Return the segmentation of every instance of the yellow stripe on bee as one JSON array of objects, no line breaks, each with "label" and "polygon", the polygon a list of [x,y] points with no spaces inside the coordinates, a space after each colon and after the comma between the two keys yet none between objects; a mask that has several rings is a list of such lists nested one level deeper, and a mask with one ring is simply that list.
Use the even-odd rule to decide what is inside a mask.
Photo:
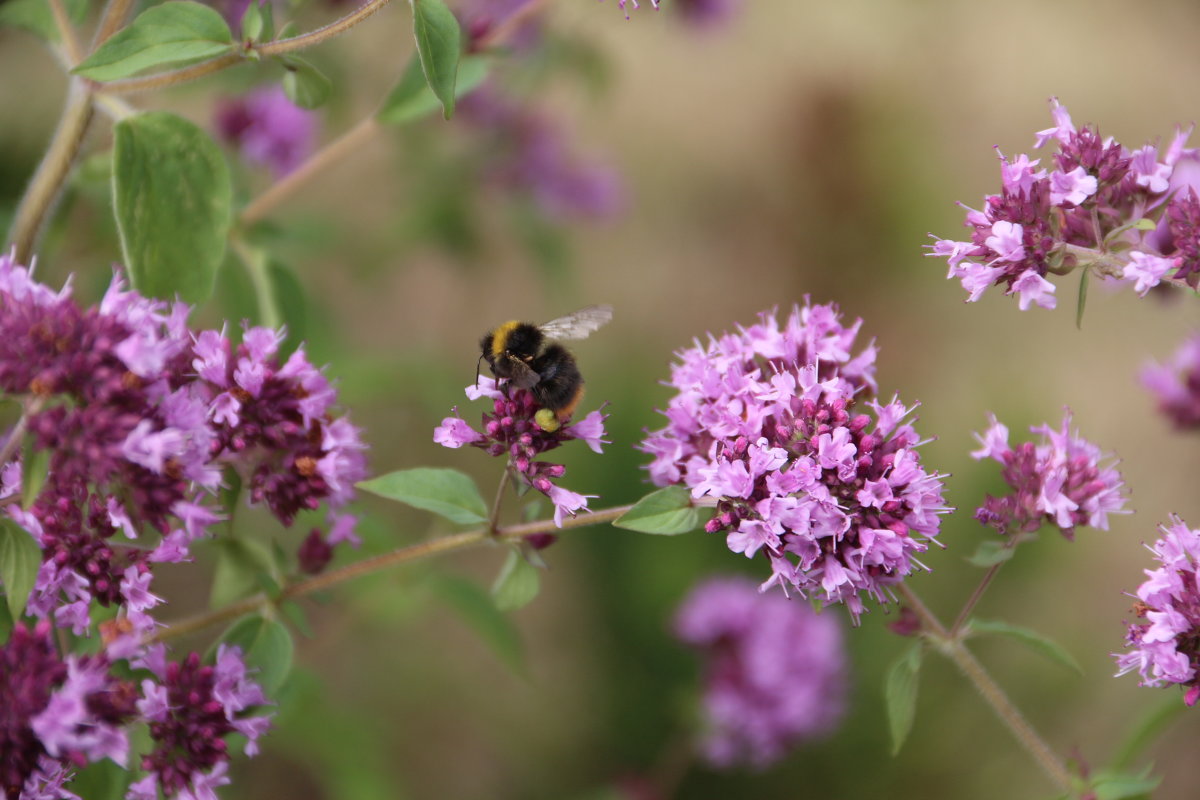
[{"label": "yellow stripe on bee", "polygon": [[492,348],[492,353],[493,357],[500,357],[507,348],[507,340],[513,330],[521,324],[518,320],[510,320],[497,327],[493,333]]}]

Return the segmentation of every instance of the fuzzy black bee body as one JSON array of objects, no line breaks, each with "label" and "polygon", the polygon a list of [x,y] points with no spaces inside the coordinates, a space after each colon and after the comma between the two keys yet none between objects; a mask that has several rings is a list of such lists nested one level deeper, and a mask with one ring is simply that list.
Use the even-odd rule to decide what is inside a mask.
[{"label": "fuzzy black bee body", "polygon": [[556,343],[546,344],[548,339],[582,339],[611,319],[611,306],[592,306],[539,326],[528,322],[510,321],[502,324],[481,339],[481,360],[486,360],[496,378],[506,378],[517,387],[530,390],[546,414],[539,412],[537,423],[547,430],[556,430],[571,417],[583,394],[583,379],[573,356],[565,347]]}]

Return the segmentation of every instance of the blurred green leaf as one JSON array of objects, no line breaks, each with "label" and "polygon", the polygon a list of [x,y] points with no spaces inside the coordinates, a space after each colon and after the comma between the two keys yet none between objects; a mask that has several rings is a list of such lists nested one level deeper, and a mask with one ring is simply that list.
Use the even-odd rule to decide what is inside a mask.
[{"label": "blurred green leaf", "polygon": [[[399,82],[389,94],[377,116],[380,122],[396,125],[424,118],[436,111],[441,105],[425,78],[419,57],[414,57],[409,63]],[[466,56],[460,61],[455,88],[455,98],[460,99],[478,87],[487,76],[490,65],[489,60],[480,56]]]},{"label": "blurred green leaf", "polygon": [[919,671],[923,652],[921,642],[915,642],[904,652],[888,671],[885,682],[885,700],[892,743],[892,755],[898,754],[911,729],[915,716]]},{"label": "blurred green leaf", "polygon": [[413,10],[413,30],[420,62],[428,85],[442,105],[444,118],[448,120],[453,116],[455,101],[455,87],[461,51],[461,33],[457,19],[442,0],[410,0]]},{"label": "blurred green leaf", "polygon": [[227,235],[232,222],[232,185],[228,167],[216,143],[195,124],[168,112],[146,112],[129,117],[115,124],[114,207],[126,267],[135,288],[144,295],[173,300],[177,294],[190,303],[199,304],[212,294],[216,272],[224,256]]},{"label": "blurred green leaf", "polygon": [[72,71],[78,74],[97,81],[110,81],[131,76],[150,67],[174,65],[220,55],[233,49],[232,33],[221,14],[209,6],[189,0],[169,0],[163,4],[147,8],[129,24],[107,40]]},{"label": "blurred green leaf", "polygon": [[284,264],[272,258],[268,261],[267,272],[273,300],[280,322],[286,326],[288,334],[287,340],[281,349],[281,354],[288,355],[305,340],[308,334],[308,300],[303,285],[293,270]]},{"label": "blurred green leaf", "polygon": [[1161,782],[1161,778],[1151,776],[1148,769],[1139,774],[1118,773],[1103,771],[1096,774],[1089,783],[1089,787],[1094,793],[1096,800],[1150,800],[1151,794]]},{"label": "blurred green leaf", "polygon": [[294,656],[294,643],[290,632],[282,623],[259,615],[253,615],[240,618],[219,639],[209,655],[214,655],[218,644],[223,643],[240,647],[247,665],[258,670],[250,676],[259,684],[270,699],[286,681],[291,670]]},{"label": "blurred green leaf", "polygon": [[671,486],[650,493],[642,498],[627,512],[612,523],[615,527],[645,533],[664,535],[677,535],[695,530],[702,525],[700,510],[692,505],[689,490],[681,486]]},{"label": "blurred green leaf", "polygon": [[967,558],[968,563],[978,567],[987,568],[1011,559],[1015,549],[1007,546],[1005,543],[993,540],[986,540],[979,545],[974,554]]},{"label": "blurred green leaf", "polygon": [[[0,8],[0,25],[18,27],[32,32],[49,41],[56,42],[61,38],[48,0],[7,0]],[[87,15],[88,0],[63,0],[70,21],[75,24],[83,22]]]},{"label": "blurred green leaf", "polygon": [[22,455],[22,508],[29,509],[36,499],[48,477],[50,457],[51,453],[48,449],[34,450],[32,435],[27,434],[23,442]]},{"label": "blurred green leaf", "polygon": [[223,607],[233,602],[261,591],[260,574],[270,574],[274,566],[269,552],[258,542],[246,539],[222,537],[211,543],[217,552],[212,586],[210,592],[209,606],[214,609]]},{"label": "blurred green leaf", "polygon": [[996,634],[1010,637],[1027,645],[1032,649],[1082,675],[1083,671],[1080,665],[1063,647],[1047,637],[1031,629],[999,621],[980,620],[976,618],[968,622],[968,633]]},{"label": "blurred green leaf", "polygon": [[271,2],[261,2],[261,0],[251,0],[247,6],[241,20],[240,30],[242,39],[257,42],[270,41],[274,34],[273,5]]},{"label": "blurred green leaf", "polygon": [[296,56],[288,55],[281,59],[285,66],[283,85],[287,97],[296,105],[305,109],[315,109],[325,104],[332,92],[332,81],[309,62]]},{"label": "blurred green leaf", "polygon": [[19,620],[24,612],[29,595],[33,588],[42,562],[42,549],[31,535],[8,517],[0,518],[0,577],[12,619]]},{"label": "blurred green leaf", "polygon": [[448,603],[463,619],[492,649],[506,666],[518,675],[525,676],[526,672],[523,647],[516,629],[508,616],[499,610],[489,594],[473,582],[456,576],[442,575],[430,583],[435,594]]},{"label": "blurred green leaf", "polygon": [[1145,713],[1128,733],[1111,764],[1112,769],[1120,771],[1128,769],[1144,750],[1179,717],[1189,709],[1177,693],[1171,693],[1162,701]]},{"label": "blurred green leaf", "polygon": [[122,800],[135,774],[109,759],[92,763],[77,771],[70,781],[70,791],[87,800]]},{"label": "blurred green leaf", "polygon": [[219,492],[219,499],[221,512],[225,519],[224,524],[226,531],[231,533],[239,505],[243,485],[239,474],[233,465],[227,465],[222,471],[222,485]]},{"label": "blurred green leaf", "polygon": [[7,603],[0,603],[0,646],[6,643],[10,637],[14,622],[9,609]]},{"label": "blurred green leaf", "polygon": [[526,605],[537,596],[540,586],[540,578],[537,568],[527,561],[515,546],[509,552],[505,562],[492,587],[492,596],[496,606],[502,612],[514,611]]},{"label": "blurred green leaf", "polygon": [[288,600],[282,603],[278,606],[295,628],[305,637],[310,639],[315,637],[315,635],[304,610],[297,602]]},{"label": "blurred green leaf", "polygon": [[1150,231],[1155,230],[1158,224],[1153,220],[1146,218],[1141,218],[1135,222],[1133,226],[1136,230],[1145,231]]},{"label": "blurred green leaf", "polygon": [[358,488],[385,498],[397,501],[438,514],[457,524],[464,525],[487,523],[487,507],[474,482],[469,476],[457,470],[445,468],[414,468],[394,472],[358,483]]}]

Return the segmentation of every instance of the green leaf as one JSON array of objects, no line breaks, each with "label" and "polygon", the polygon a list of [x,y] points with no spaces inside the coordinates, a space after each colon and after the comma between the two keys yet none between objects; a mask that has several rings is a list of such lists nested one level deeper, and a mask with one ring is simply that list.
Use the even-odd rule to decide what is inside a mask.
[{"label": "green leaf", "polygon": [[133,777],[133,773],[108,758],[100,762],[94,762],[79,770],[70,780],[71,791],[79,797],[91,800],[122,800]]},{"label": "green leaf", "polygon": [[282,603],[279,607],[287,617],[294,627],[304,636],[311,639],[315,637],[315,635],[304,610],[297,602],[288,600]]},{"label": "green leaf", "polygon": [[285,682],[291,670],[294,656],[294,644],[291,634],[282,623],[257,615],[242,617],[224,632],[218,643],[240,646],[247,665],[258,670],[251,677],[261,685],[268,698],[272,697]]},{"label": "green leaf", "polygon": [[702,525],[700,510],[692,505],[689,490],[681,486],[671,486],[650,493],[642,498],[628,511],[611,524],[617,527],[638,532],[662,535],[677,535],[695,530]]},{"label": "green leaf", "polygon": [[1095,800],[1149,800],[1152,793],[1161,782],[1161,778],[1152,776],[1147,769],[1140,774],[1133,774],[1114,772],[1102,772],[1094,775],[1088,786],[1094,793]]},{"label": "green leaf", "polygon": [[986,540],[980,544],[975,553],[967,558],[968,563],[978,567],[990,567],[1011,559],[1015,551],[1013,547],[1006,546],[1006,543],[993,540]]},{"label": "green leaf", "polygon": [[892,754],[897,755],[911,729],[915,717],[919,670],[921,664],[922,652],[921,643],[916,642],[901,655],[888,671],[885,683],[885,699],[892,742]]},{"label": "green leaf", "polygon": [[43,487],[48,476],[51,452],[45,449],[37,450],[33,449],[33,436],[27,435],[23,443],[22,458],[22,508],[29,509]]},{"label": "green leaf", "polygon": [[193,305],[206,300],[212,293],[216,272],[224,256],[227,235],[232,222],[232,187],[230,172],[220,149],[204,131],[187,120],[167,112],[148,112],[126,118],[115,125],[113,184],[114,208],[125,263],[134,286],[141,294],[171,300],[177,294]]},{"label": "green leaf", "polygon": [[[36,34],[49,41],[57,42],[61,38],[48,0],[9,0],[0,6],[0,25],[23,28]],[[83,22],[86,17],[88,0],[63,0],[70,22],[77,24]]]},{"label": "green leaf", "polygon": [[216,56],[234,49],[232,33],[221,14],[209,6],[188,0],[170,0],[160,5],[152,6],[140,14],[126,27],[114,34],[73,70],[77,74],[101,82],[128,77],[148,68],[180,64]]},{"label": "green leaf", "polygon": [[251,0],[246,9],[241,20],[240,31],[243,39],[255,42],[261,42],[270,41],[274,34],[273,7],[272,2],[260,2],[260,0]]},{"label": "green leaf", "polygon": [[492,587],[492,596],[496,606],[502,612],[514,611],[526,605],[534,599],[539,592],[540,578],[537,569],[524,558],[517,548],[512,548]]},{"label": "green leaf", "polygon": [[523,647],[516,629],[508,616],[499,610],[488,593],[471,581],[454,576],[441,575],[432,584],[433,590],[457,612],[461,617],[491,648],[505,665],[521,676],[526,673]]},{"label": "green leaf", "polygon": [[0,646],[3,646],[9,639],[14,623],[11,613],[6,603],[0,603]]},{"label": "green leaf", "polygon": [[455,87],[461,50],[461,34],[457,19],[442,0],[411,0],[414,15],[413,28],[418,54],[427,83],[442,105],[444,118],[448,120],[453,116],[455,101]]},{"label": "green leaf", "polygon": [[1081,329],[1082,325],[1082,321],[1085,309],[1089,282],[1090,269],[1085,267],[1081,273],[1078,291],[1076,315],[1076,323],[1077,329]]},{"label": "green leaf", "polygon": [[29,595],[33,588],[42,562],[42,549],[30,534],[10,519],[4,517],[0,522],[0,582],[2,582],[9,610],[13,619],[18,620],[22,617]]},{"label": "green leaf", "polygon": [[1133,228],[1141,231],[1151,231],[1156,229],[1158,224],[1154,220],[1146,218],[1141,218],[1134,223],[1133,224]]},{"label": "green leaf", "polygon": [[[409,63],[400,81],[387,97],[377,117],[380,122],[397,125],[421,119],[433,113],[441,106],[425,78],[419,57],[414,57]],[[480,56],[464,56],[459,65],[455,88],[455,99],[461,99],[480,85],[487,76],[490,68],[490,60]]]},{"label": "green leaf", "polygon": [[1171,692],[1165,699],[1145,713],[1128,733],[1112,762],[1112,768],[1118,770],[1127,769],[1142,752],[1179,717],[1186,712],[1188,708],[1179,695]]},{"label": "green leaf", "polygon": [[474,482],[469,476],[457,470],[445,468],[415,468],[391,473],[358,483],[358,488],[385,498],[397,501],[438,514],[457,524],[468,525],[480,524],[487,521],[487,507]]},{"label": "green leaf", "polygon": [[296,105],[306,109],[315,109],[323,105],[332,94],[332,83],[328,78],[309,62],[298,57],[289,55],[282,59],[286,69],[283,84],[286,95]]},{"label": "green leaf", "polygon": [[210,595],[209,606],[214,609],[221,608],[241,599],[257,593],[261,590],[260,574],[271,574],[274,567],[270,553],[260,544],[252,540],[222,537],[212,543],[217,550],[216,563]]},{"label": "green leaf", "polygon": [[995,634],[1012,637],[1052,660],[1057,662],[1082,675],[1083,670],[1076,660],[1059,644],[1039,633],[1027,628],[999,621],[972,619],[967,626],[970,633]]},{"label": "green leaf", "polygon": [[308,300],[303,286],[293,270],[272,258],[268,263],[267,270],[275,307],[281,323],[287,326],[287,340],[281,349],[284,355],[290,354],[298,345],[306,339],[308,330]]}]

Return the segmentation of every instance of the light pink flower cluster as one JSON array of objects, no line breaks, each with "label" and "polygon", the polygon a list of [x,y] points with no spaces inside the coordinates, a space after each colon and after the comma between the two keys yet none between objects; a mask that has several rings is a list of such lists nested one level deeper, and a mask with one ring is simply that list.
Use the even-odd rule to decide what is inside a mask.
[{"label": "light pink flower cluster", "polygon": [[695,587],[682,604],[675,619],[676,636],[704,654],[704,731],[700,746],[705,759],[718,768],[744,764],[762,769],[779,760],[798,744],[832,732],[844,713],[848,671],[841,626],[831,614],[817,615],[806,603],[776,594],[761,594],[751,580],[730,577],[711,579]]},{"label": "light pink flower cluster", "polygon": [[1155,395],[1159,411],[1169,418],[1177,430],[1189,430],[1200,427],[1200,333],[1194,333],[1187,337],[1166,364],[1151,363],[1141,371],[1141,383]]},{"label": "light pink flower cluster", "polygon": [[729,548],[750,558],[762,551],[773,568],[766,586],[777,584],[832,602],[845,602],[855,618],[864,610],[862,594],[887,603],[888,588],[922,565],[916,558],[937,534],[943,512],[942,475],[924,470],[915,448],[922,442],[906,419],[912,410],[895,399],[884,404],[873,400],[875,348],[871,343],[855,355],[851,352],[862,320],[845,327],[834,305],[807,305],[795,308],[781,326],[774,313],[763,313],[758,323],[679,352],[670,383],[679,391],[668,403],[666,428],[649,433],[639,447],[654,457],[648,470],[655,485],[683,483],[697,500],[708,498],[718,506],[707,530],[726,533]]},{"label": "light pink flower cluster", "polygon": [[976,510],[976,519],[1004,534],[1037,531],[1044,523],[1057,527],[1067,539],[1073,539],[1075,527],[1082,525],[1105,530],[1109,513],[1126,513],[1122,477],[1112,465],[1101,463],[1111,459],[1100,448],[1070,431],[1071,413],[1067,410],[1060,430],[1047,425],[1033,426],[1030,431],[1044,437],[1041,443],[1025,442],[1013,447],[1008,444],[1009,430],[992,415],[990,427],[982,434],[974,434],[982,447],[970,454],[976,459],[991,458],[1003,466],[1003,477],[1014,492],[999,498],[988,495],[984,505]]},{"label": "light pink flower cluster", "polygon": [[983,210],[968,209],[964,225],[972,230],[969,242],[936,238],[930,255],[948,258],[950,278],[959,279],[973,302],[992,286],[1002,287],[1006,295],[1016,295],[1022,311],[1033,305],[1054,309],[1056,303],[1055,286],[1046,276],[1089,266],[1104,276],[1130,283],[1141,296],[1163,281],[1177,281],[1196,287],[1200,277],[1200,160],[1196,150],[1185,147],[1191,129],[1179,130],[1162,154],[1153,144],[1130,150],[1091,127],[1076,128],[1064,107],[1052,100],[1054,126],[1037,133],[1036,149],[1054,141],[1059,149],[1048,166],[1023,154],[1011,160],[1000,156],[1002,192],[985,197]]},{"label": "light pink flower cluster", "polygon": [[433,440],[446,447],[457,448],[467,445],[478,447],[493,456],[505,456],[514,475],[549,498],[555,507],[554,520],[561,527],[563,517],[587,509],[587,500],[597,495],[582,495],[559,486],[554,482],[565,474],[565,466],[537,459],[540,455],[574,439],[582,440],[596,453],[602,452],[601,444],[606,443],[604,424],[607,415],[596,409],[577,421],[572,421],[551,432],[542,429],[535,419],[539,406],[530,391],[514,387],[506,381],[501,384],[486,376],[480,376],[477,383],[464,389],[469,399],[489,398],[493,401],[492,411],[481,414],[482,434],[457,415],[445,418],[434,431]]},{"label": "light pink flower cluster", "polygon": [[1142,685],[1156,687],[1174,684],[1186,687],[1185,702],[1191,707],[1200,697],[1200,570],[1200,530],[1190,529],[1179,517],[1172,517],[1171,526],[1160,526],[1163,535],[1149,548],[1161,566],[1145,571],[1147,579],[1137,590],[1134,611],[1141,621],[1129,625],[1126,640],[1130,652],[1115,654],[1120,675],[1138,670]]}]

